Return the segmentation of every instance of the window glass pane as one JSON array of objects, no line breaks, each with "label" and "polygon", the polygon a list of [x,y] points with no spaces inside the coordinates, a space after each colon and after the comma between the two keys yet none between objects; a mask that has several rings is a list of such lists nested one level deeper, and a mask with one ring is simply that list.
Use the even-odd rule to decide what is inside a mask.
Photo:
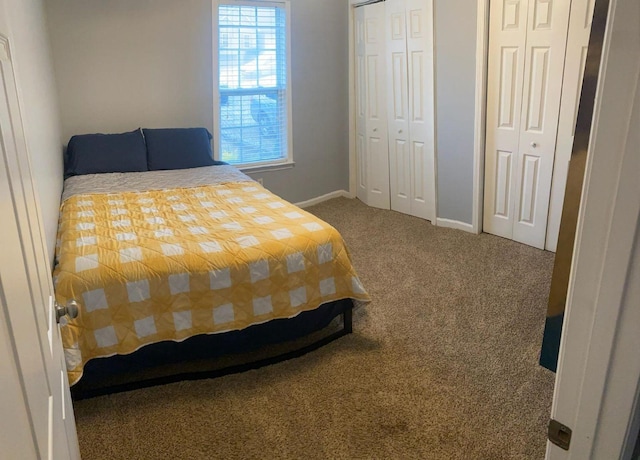
[{"label": "window glass pane", "polygon": [[246,7],[240,7],[240,23],[243,25],[252,26],[256,26],[256,7],[244,6]]},{"label": "window glass pane", "polygon": [[222,25],[233,24],[237,24],[239,20],[239,9],[235,7],[221,5],[219,8],[219,24]]},{"label": "window glass pane", "polygon": [[257,25],[259,26],[276,27],[276,16],[274,8],[262,8],[258,7],[260,8],[256,8],[257,21]]},{"label": "window glass pane", "polygon": [[219,68],[220,132],[220,159],[231,163],[243,164],[288,158],[287,146],[288,126],[287,101],[286,25],[284,8],[220,5],[219,10],[219,54],[218,58]]},{"label": "window glass pane", "polygon": [[234,50],[220,50],[219,57],[219,85],[221,89],[232,88],[239,88],[239,73],[238,69],[240,60],[238,51]]},{"label": "window glass pane", "polygon": [[286,127],[286,99],[283,92],[275,91],[266,91],[249,95],[231,94],[221,97],[220,142],[221,148],[220,159],[232,163],[247,163],[274,160],[286,157],[287,138]]}]

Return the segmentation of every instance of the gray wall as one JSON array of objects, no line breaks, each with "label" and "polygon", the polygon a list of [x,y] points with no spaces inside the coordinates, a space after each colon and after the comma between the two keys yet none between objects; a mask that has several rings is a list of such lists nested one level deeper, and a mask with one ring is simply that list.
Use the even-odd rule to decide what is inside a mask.
[{"label": "gray wall", "polygon": [[62,144],[60,130],[60,122],[51,55],[46,26],[44,4],[44,0],[0,0],[0,33],[9,37],[26,143],[30,157],[32,173],[39,202],[49,260],[52,264],[55,245],[63,174],[62,169]]},{"label": "gray wall", "polygon": [[[173,127],[204,126],[213,129],[211,16],[212,0],[47,0],[47,7],[60,101],[64,140],[75,134],[93,132],[119,132],[140,127]],[[265,186],[290,201],[297,202],[348,187],[348,39],[347,7],[344,0],[292,0],[292,42],[293,154],[296,165],[293,169],[252,174],[263,178]]]},{"label": "gray wall", "polygon": [[[117,132],[137,127],[196,126],[213,127],[211,28],[211,0],[137,0],[133,2],[125,0],[48,0],[47,4],[60,100],[64,140],[74,134],[88,132]],[[300,201],[348,187],[348,44],[347,2],[340,0],[292,0],[293,134],[295,169],[251,174],[263,178],[267,187],[290,201]],[[474,0],[435,0],[436,102],[438,173],[438,217],[472,223],[476,23],[477,5]]]},{"label": "gray wall", "polygon": [[436,124],[438,183],[438,217],[472,224],[473,188],[473,173],[476,43],[477,2],[473,0],[434,0],[436,70]]}]

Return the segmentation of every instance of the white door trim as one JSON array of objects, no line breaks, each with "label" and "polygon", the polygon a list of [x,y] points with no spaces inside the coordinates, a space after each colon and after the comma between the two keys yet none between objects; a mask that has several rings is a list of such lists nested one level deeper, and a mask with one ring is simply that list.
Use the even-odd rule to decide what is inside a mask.
[{"label": "white door trim", "polygon": [[546,458],[550,460],[630,458],[629,444],[635,434],[631,428],[637,408],[640,377],[640,363],[637,359],[637,350],[640,346],[637,325],[640,320],[640,186],[637,181],[637,173],[640,168],[638,123],[640,118],[640,41],[631,39],[640,36],[640,4],[635,0],[611,0],[602,53],[602,59],[596,95],[592,129],[574,251],[551,417],[573,429],[570,450],[565,451],[549,443]]},{"label": "white door trim", "polygon": [[489,0],[478,0],[477,17],[476,63],[475,110],[474,139],[473,182],[472,223],[472,231],[477,234],[482,233],[484,190],[484,174],[486,123],[486,103],[488,56],[489,10]]}]

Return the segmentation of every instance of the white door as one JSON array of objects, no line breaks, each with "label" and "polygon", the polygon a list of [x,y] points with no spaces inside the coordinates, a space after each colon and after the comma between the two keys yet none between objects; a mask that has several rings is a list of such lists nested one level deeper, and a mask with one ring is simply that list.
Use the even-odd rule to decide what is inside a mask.
[{"label": "white door", "polygon": [[386,88],[385,67],[386,63],[385,46],[385,3],[380,3],[361,7],[364,11],[365,70],[365,143],[367,175],[367,204],[371,206],[386,209],[390,209],[388,140],[386,106]]},{"label": "white door", "polygon": [[526,0],[490,1],[490,10],[487,93],[485,175],[484,218],[483,231],[512,239],[515,196],[514,167],[519,146],[525,53],[527,18]]},{"label": "white door", "polygon": [[388,84],[387,89],[387,106],[389,141],[389,178],[391,198],[391,209],[407,214],[411,214],[412,191],[411,189],[413,172],[411,154],[411,148],[409,122],[409,105],[407,49],[406,16],[406,0],[386,0],[386,24],[387,56],[386,75]]},{"label": "white door", "polygon": [[432,2],[416,0],[386,0],[387,72],[388,91],[387,102],[389,145],[391,209],[433,221],[435,217],[435,178],[434,155],[435,146],[434,123],[433,68],[433,27]]},{"label": "white door", "polygon": [[[0,268],[1,318],[5,331],[2,350],[9,353],[9,362],[3,362],[3,369],[10,371],[9,379],[20,384],[8,386],[13,392],[2,395],[2,408],[7,402],[20,413],[3,412],[2,418],[15,418],[16,424],[3,423],[2,438],[2,455],[8,458],[31,458],[56,459],[79,458],[79,450],[60,337],[53,302],[53,288],[44,245],[37,201],[24,140],[16,88],[7,40],[0,36],[0,82],[2,93],[0,100],[0,212],[3,217],[0,234],[2,261]],[[14,442],[18,439],[29,443]]]},{"label": "white door", "polygon": [[487,137],[485,181],[485,209],[484,225],[485,231],[544,249],[562,85],[570,2],[557,0],[504,0],[491,3],[490,20],[490,59],[488,72]]},{"label": "white door", "polygon": [[[640,98],[640,3],[636,0],[612,0],[609,5],[596,4],[596,14],[602,19],[608,9],[608,15],[602,50],[585,171],[585,176],[576,234],[551,417],[572,429],[571,443],[568,452],[548,442],[547,460],[630,459],[637,439],[639,402],[640,364],[637,353],[640,348],[640,228]],[[600,33],[604,26],[599,20]]]},{"label": "white door", "polygon": [[521,133],[515,167],[515,203],[513,239],[543,249],[545,243],[549,202],[552,179],[564,65],[570,6],[570,2],[565,0],[529,0],[522,111],[521,115]]},{"label": "white door", "polygon": [[570,158],[572,150],[585,66],[595,0],[572,0],[568,34],[563,85],[554,166],[545,249],[556,252],[567,177]]},{"label": "white door", "polygon": [[409,150],[411,161],[411,214],[435,223],[436,215],[435,204],[436,196],[435,147],[435,118],[434,75],[433,4],[432,0],[406,0],[406,13],[408,80],[408,116],[410,137]]}]

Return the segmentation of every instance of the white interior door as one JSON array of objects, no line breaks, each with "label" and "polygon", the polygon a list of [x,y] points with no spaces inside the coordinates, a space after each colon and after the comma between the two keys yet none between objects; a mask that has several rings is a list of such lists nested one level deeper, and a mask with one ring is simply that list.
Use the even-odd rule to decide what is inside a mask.
[{"label": "white interior door", "polygon": [[406,22],[408,75],[409,143],[409,151],[411,162],[411,214],[435,223],[436,213],[435,207],[436,197],[435,142],[434,58],[433,21],[433,0],[406,0]]},{"label": "white interior door", "polygon": [[554,165],[545,249],[555,252],[557,247],[558,237],[569,165],[572,150],[585,66],[595,0],[572,0],[569,24],[563,84]]},{"label": "white interior door", "polygon": [[[15,394],[3,394],[2,398],[13,398],[9,403],[25,412],[15,415],[3,411],[2,417],[13,417],[25,423],[3,426],[2,455],[8,458],[22,458],[23,453],[32,452],[36,458],[58,459],[79,458],[79,451],[60,337],[53,302],[53,288],[45,250],[38,206],[24,139],[17,93],[7,40],[0,36],[0,83],[2,90],[0,101],[0,211],[4,221],[0,228],[0,240],[2,244],[2,263],[0,267],[0,281],[3,324],[7,334],[2,350],[10,351],[12,380],[20,382]],[[11,439],[25,439],[24,429],[28,429],[30,441],[27,446],[15,444]]]},{"label": "white interior door", "polygon": [[523,99],[521,117],[521,131],[518,151],[515,164],[515,205],[513,239],[544,250],[558,124],[570,6],[570,2],[561,0],[529,0],[528,24],[524,73]]},{"label": "white interior door", "polygon": [[432,2],[420,0],[386,0],[387,56],[387,100],[389,145],[391,209],[433,221],[435,217],[435,155],[433,73],[433,25]]},{"label": "white interior door", "polygon": [[386,105],[386,74],[385,67],[386,63],[385,44],[385,4],[383,2],[362,7],[364,11],[365,69],[365,95],[366,99],[365,108],[366,139],[365,147],[366,151],[367,181],[367,204],[371,206],[386,209],[390,209],[389,168],[389,159]]},{"label": "white interior door", "polygon": [[540,248],[544,248],[554,160],[564,65],[570,2],[557,0],[504,0],[491,3],[490,20],[486,163],[485,176],[485,208],[484,227],[486,231]]},{"label": "white interior door", "polygon": [[515,181],[514,174],[519,145],[521,118],[522,96],[528,9],[526,0],[499,0],[490,2],[490,10],[487,93],[484,214],[483,231],[507,238],[513,238]]},{"label": "white interior door", "polygon": [[412,192],[411,188],[413,172],[411,154],[411,144],[409,124],[409,103],[407,50],[406,9],[406,0],[386,0],[386,51],[387,103],[388,126],[389,136],[389,177],[391,200],[391,209],[408,214],[412,214],[411,210]]}]

